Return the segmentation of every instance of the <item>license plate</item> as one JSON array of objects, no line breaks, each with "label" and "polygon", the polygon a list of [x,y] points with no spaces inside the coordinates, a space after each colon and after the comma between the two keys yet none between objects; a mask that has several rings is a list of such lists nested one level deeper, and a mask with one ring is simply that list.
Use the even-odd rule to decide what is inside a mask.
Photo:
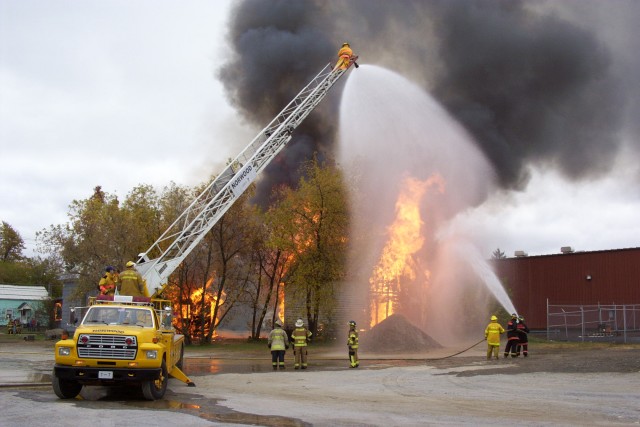
[{"label": "license plate", "polygon": [[113,379],[113,371],[99,371],[98,379]]}]

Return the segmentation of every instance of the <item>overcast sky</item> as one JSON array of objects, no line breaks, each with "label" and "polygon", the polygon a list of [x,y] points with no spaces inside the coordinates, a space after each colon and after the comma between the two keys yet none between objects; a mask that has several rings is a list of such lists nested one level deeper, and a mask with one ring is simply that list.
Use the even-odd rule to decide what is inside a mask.
[{"label": "overcast sky", "polygon": [[[140,0],[82,1],[0,0],[0,219],[14,227],[32,250],[36,231],[67,221],[68,206],[75,199],[87,199],[96,185],[122,198],[138,184],[151,184],[160,189],[171,182],[194,186],[222,169],[225,159],[236,156],[242,147],[252,139],[254,130],[242,125],[225,98],[216,74],[227,46],[224,39],[230,1],[179,1]],[[561,246],[571,246],[578,250],[600,250],[640,246],[638,165],[622,156],[614,173],[606,178],[575,184],[566,183],[554,170],[535,170],[526,192],[496,194],[480,207],[457,218],[456,225],[470,231],[487,256],[498,246],[510,256],[518,249],[533,255],[559,252]],[[376,58],[363,58],[359,61],[376,64]]]}]

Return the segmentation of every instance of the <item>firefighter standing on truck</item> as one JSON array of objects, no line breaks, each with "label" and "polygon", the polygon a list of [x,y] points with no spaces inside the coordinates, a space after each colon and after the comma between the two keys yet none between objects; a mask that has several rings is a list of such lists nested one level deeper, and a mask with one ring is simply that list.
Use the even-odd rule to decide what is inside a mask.
[{"label": "firefighter standing on truck", "polygon": [[291,335],[294,348],[294,357],[295,355],[294,369],[307,369],[307,345],[310,340],[312,333],[305,328],[303,320],[300,317],[295,324],[295,328]]},{"label": "firefighter standing on truck", "polygon": [[115,273],[115,269],[111,266],[106,266],[105,273],[102,277],[99,282],[98,288],[101,295],[114,295],[117,285],[118,277]]},{"label": "firefighter standing on truck", "polygon": [[145,282],[141,275],[135,268],[135,263],[132,261],[127,262],[125,271],[120,274],[120,287],[119,292],[121,295],[140,296],[147,296]]},{"label": "firefighter standing on truck", "polygon": [[490,360],[493,354],[498,361],[499,359],[500,333],[501,334],[505,332],[504,328],[497,322],[497,317],[493,314],[490,319],[491,321],[485,330],[485,338],[487,341],[488,346],[487,351],[487,360]]},{"label": "firefighter standing on truck", "polygon": [[519,335],[517,330],[518,320],[517,314],[513,313],[510,320],[507,324],[507,343],[503,355],[505,358],[511,355],[511,357],[516,357],[516,352],[517,346],[519,342]]},{"label": "firefighter standing on truck", "polygon": [[359,367],[358,350],[358,343],[359,339],[355,321],[351,320],[349,324],[348,343],[347,341],[349,356],[350,364],[350,368],[355,368]]},{"label": "firefighter standing on truck", "polygon": [[270,348],[272,357],[272,364],[273,370],[281,369],[285,369],[284,358],[286,350],[289,346],[289,341],[287,333],[282,328],[282,324],[280,320],[276,320],[274,323],[274,329],[270,332],[268,340],[268,347]]}]

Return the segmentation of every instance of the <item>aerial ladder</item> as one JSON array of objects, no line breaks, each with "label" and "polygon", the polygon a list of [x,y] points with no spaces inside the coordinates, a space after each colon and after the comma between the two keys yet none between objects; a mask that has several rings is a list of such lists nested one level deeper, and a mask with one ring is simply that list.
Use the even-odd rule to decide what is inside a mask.
[{"label": "aerial ladder", "polygon": [[225,213],[292,138],[292,133],[325,97],[330,89],[354,64],[357,69],[357,56],[352,56],[350,61],[343,67],[326,65],[298,94],[247,146],[202,192],[151,246],[146,252],[139,254],[136,267],[145,280],[152,297],[158,297],[166,286],[170,275],[199,243]]}]

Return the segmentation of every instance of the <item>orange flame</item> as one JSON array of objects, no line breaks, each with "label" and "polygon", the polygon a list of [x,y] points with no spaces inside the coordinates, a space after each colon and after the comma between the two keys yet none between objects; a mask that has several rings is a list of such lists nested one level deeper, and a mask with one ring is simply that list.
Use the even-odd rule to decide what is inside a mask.
[{"label": "orange flame", "polygon": [[[202,305],[203,295],[203,288],[198,288],[189,294],[188,304],[182,305],[182,319],[191,319],[189,330],[190,336],[196,336],[204,332],[205,336],[208,333],[209,329],[217,324],[217,319],[214,319],[214,306],[217,296],[209,291],[204,296],[204,310]],[[213,278],[207,282],[207,289],[209,289]],[[224,302],[224,292],[219,304],[221,306]],[[204,314],[206,324],[202,324],[202,314]],[[213,337],[217,337],[217,332],[214,331]]]},{"label": "orange flame", "polygon": [[436,185],[439,192],[444,192],[444,180],[440,175],[436,174],[424,181],[410,177],[404,178],[403,187],[398,197],[395,208],[396,214],[394,221],[388,229],[389,237],[378,262],[374,268],[369,281],[372,295],[371,308],[371,326],[374,326],[391,315],[396,311],[397,295],[401,288],[401,278],[412,280],[416,278],[414,255],[424,246],[423,223],[420,213],[420,204],[429,187]]},{"label": "orange flame", "polygon": [[283,323],[285,320],[285,292],[284,287],[285,283],[280,281],[280,285],[278,289],[278,299],[277,318],[279,318]]}]

